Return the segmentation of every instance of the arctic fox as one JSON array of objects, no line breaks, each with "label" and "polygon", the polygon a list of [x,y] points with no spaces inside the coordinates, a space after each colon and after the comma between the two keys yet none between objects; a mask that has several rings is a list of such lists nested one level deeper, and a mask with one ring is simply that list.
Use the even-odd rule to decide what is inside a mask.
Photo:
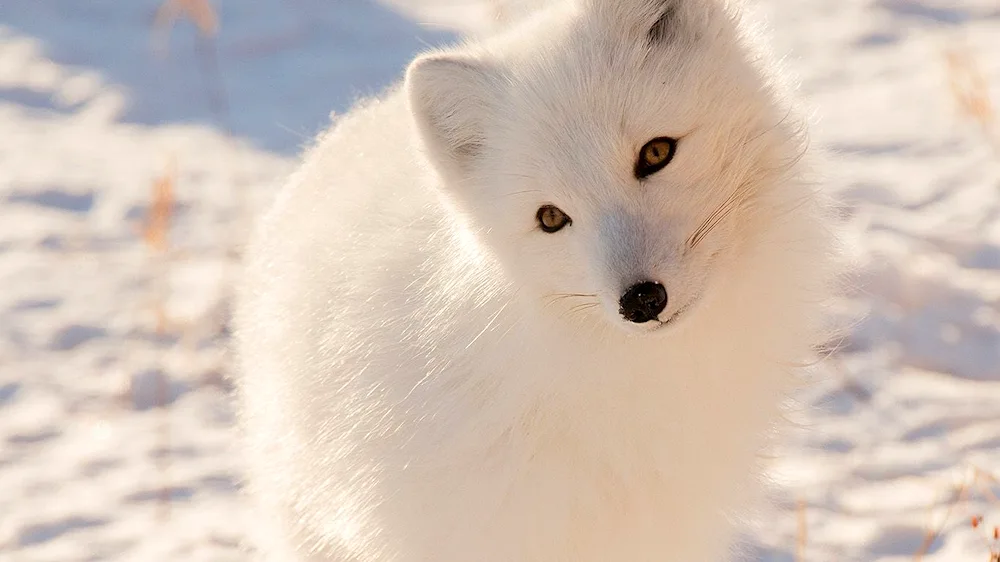
[{"label": "arctic fox", "polygon": [[724,0],[567,0],[554,3],[493,37],[420,56],[411,64],[400,87],[351,111],[319,140],[264,219],[247,250],[247,267],[237,311],[242,423],[250,449],[248,484],[269,530],[259,545],[267,560],[359,562],[716,562],[730,556],[730,514],[745,505],[754,487],[759,447],[781,412],[779,405],[821,341],[835,249],[828,206],[807,179],[803,127],[774,69],[736,8]]}]

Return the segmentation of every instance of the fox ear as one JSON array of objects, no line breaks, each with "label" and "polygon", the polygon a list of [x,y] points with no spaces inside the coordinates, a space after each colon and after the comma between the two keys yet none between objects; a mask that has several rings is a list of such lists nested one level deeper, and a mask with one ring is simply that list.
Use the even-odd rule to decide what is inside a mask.
[{"label": "fox ear", "polygon": [[421,139],[440,172],[466,174],[474,160],[480,156],[486,142],[487,120],[495,112],[496,84],[494,69],[487,63],[467,55],[451,54],[433,54],[419,57],[409,67],[406,73],[405,85],[411,110]]}]

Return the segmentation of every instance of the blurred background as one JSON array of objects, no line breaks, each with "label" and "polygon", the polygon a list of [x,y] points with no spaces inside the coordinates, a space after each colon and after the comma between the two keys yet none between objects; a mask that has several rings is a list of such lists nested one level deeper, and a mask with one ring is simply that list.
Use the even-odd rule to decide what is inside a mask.
[{"label": "blurred background", "polygon": [[[357,100],[393,85],[414,53],[470,35],[491,33],[538,5],[528,0],[3,0],[0,4],[0,561],[246,561],[240,545],[256,524],[239,495],[240,467],[234,444],[228,341],[230,285],[251,220],[293,168],[301,148]],[[836,313],[852,327],[824,364],[828,377],[799,394],[790,416],[794,423],[764,459],[774,480],[773,502],[746,525],[747,558],[772,562],[910,561],[989,562],[999,560],[1000,432],[1000,135],[992,102],[1000,85],[1000,5],[994,0],[748,0],[748,10],[768,24],[774,49],[797,78],[814,123],[811,143],[825,153],[824,185],[839,198],[859,269]]]}]

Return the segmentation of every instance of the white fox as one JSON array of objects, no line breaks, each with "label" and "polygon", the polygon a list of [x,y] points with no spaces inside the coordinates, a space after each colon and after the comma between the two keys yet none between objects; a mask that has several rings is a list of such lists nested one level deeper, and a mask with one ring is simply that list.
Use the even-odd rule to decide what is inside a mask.
[{"label": "white fox", "polygon": [[780,414],[783,399],[825,336],[824,307],[834,289],[836,243],[829,204],[805,178],[803,124],[784,92],[779,75],[734,7],[721,0],[564,0],[547,6],[494,37],[421,56],[411,63],[403,86],[350,112],[320,139],[265,218],[249,246],[237,316],[242,421],[249,447],[248,485],[271,529],[259,546],[267,560],[359,562],[715,562],[731,556],[730,514],[746,505],[757,480],[757,453]]}]

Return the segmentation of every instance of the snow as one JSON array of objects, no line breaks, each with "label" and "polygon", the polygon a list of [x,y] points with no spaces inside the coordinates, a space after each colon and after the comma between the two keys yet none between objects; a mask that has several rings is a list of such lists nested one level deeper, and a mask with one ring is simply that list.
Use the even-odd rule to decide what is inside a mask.
[{"label": "snow", "polygon": [[[531,2],[492,3],[452,0],[264,0],[217,3],[221,32],[209,42],[183,21],[168,34],[150,32],[159,1],[16,0],[0,4],[0,553],[15,562],[94,560],[247,560],[239,542],[255,530],[239,491],[240,467],[234,444],[226,318],[233,261],[250,218],[294,166],[297,150],[354,100],[390,85],[416,51],[455,40],[455,31],[481,33],[524,10]],[[1000,9],[991,0],[759,0],[753,8],[773,28],[773,49],[784,56],[814,114],[813,145],[826,150],[825,186],[838,196],[860,268],[840,313],[854,322],[836,354],[824,363],[830,375],[802,391],[789,418],[794,422],[764,459],[775,481],[774,507],[764,507],[746,533],[752,559],[794,561],[800,547],[809,561],[914,561],[929,529],[942,529],[922,559],[933,562],[988,561],[991,542],[984,538],[1000,521],[991,474],[1000,474],[1000,236],[1000,133],[982,110],[985,127],[958,110],[945,55],[954,48],[973,57],[994,97],[1000,76]],[[154,205],[154,184],[172,177],[174,203],[167,254],[160,255],[140,234]],[[976,530],[969,521],[979,514],[986,518]]]}]

